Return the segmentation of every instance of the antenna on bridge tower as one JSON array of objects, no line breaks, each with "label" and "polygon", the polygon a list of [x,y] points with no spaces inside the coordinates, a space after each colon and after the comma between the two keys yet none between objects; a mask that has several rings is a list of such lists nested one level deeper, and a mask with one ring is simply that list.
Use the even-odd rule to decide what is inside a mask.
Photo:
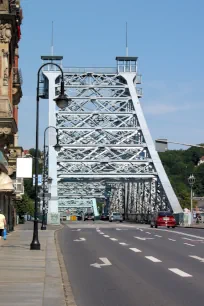
[{"label": "antenna on bridge tower", "polygon": [[54,32],[53,23],[54,23],[52,20],[52,30],[51,43],[51,56],[55,55],[54,54]]},{"label": "antenna on bridge tower", "polygon": [[128,25],[126,21],[126,56],[128,56]]}]

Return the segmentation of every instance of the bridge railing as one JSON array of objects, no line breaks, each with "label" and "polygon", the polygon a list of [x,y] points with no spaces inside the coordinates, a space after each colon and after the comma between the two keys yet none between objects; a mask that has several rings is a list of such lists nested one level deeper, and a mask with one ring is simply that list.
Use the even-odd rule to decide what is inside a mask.
[{"label": "bridge railing", "polygon": [[63,71],[66,73],[88,73],[105,74],[117,74],[117,68],[113,67],[63,67]]}]

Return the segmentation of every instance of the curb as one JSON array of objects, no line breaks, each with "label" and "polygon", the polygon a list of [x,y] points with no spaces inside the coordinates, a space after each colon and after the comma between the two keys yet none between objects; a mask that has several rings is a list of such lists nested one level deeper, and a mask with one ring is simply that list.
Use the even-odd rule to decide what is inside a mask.
[{"label": "curb", "polygon": [[63,225],[61,228],[56,230],[54,234],[55,242],[57,253],[60,269],[61,272],[62,282],[64,293],[65,300],[66,306],[77,306],[73,293],[69,279],[67,271],[65,265],[63,256],[61,250],[58,240],[58,235],[57,237],[58,231],[63,230],[61,229],[65,227]]},{"label": "curb", "polygon": [[203,229],[204,231],[204,227],[200,227],[186,226],[176,226],[179,228],[184,228],[197,229],[201,229],[199,230]]}]

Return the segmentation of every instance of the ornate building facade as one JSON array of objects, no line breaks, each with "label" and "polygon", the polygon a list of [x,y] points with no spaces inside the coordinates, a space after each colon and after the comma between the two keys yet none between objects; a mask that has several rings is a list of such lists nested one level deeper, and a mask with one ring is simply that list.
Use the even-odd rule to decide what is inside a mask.
[{"label": "ornate building facade", "polygon": [[16,177],[16,158],[22,156],[22,148],[18,146],[18,105],[22,96],[22,91],[21,87],[22,83],[22,77],[18,65],[19,53],[18,51],[21,34],[22,11],[20,5],[20,0],[0,0],[0,206],[6,216],[8,224],[8,229],[12,229],[15,223],[14,218],[15,214],[14,203],[18,198],[18,194],[21,194],[16,189],[17,184]]}]

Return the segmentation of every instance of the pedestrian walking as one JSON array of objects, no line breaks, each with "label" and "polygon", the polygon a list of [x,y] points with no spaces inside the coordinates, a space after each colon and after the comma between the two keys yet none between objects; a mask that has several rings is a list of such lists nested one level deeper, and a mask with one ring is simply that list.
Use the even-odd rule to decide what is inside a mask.
[{"label": "pedestrian walking", "polygon": [[3,235],[4,229],[6,225],[6,219],[4,215],[3,216],[1,208],[0,210],[0,241]]}]

